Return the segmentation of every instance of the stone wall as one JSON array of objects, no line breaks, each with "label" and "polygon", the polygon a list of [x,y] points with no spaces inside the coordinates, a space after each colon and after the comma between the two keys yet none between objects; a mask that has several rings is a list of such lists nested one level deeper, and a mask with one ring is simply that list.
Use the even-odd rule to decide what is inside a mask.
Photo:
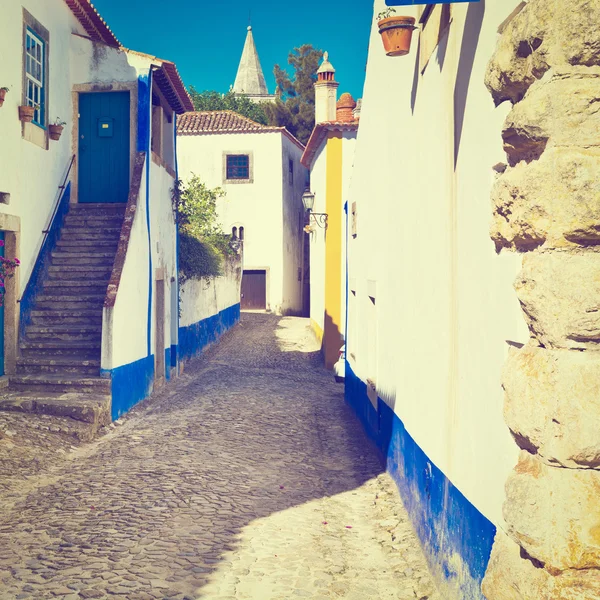
[{"label": "stone wall", "polygon": [[502,30],[497,49],[488,67],[486,83],[497,105],[508,99],[514,105],[502,130],[508,164],[499,176],[492,194],[493,218],[491,234],[498,251],[507,250],[523,253],[523,268],[514,285],[532,337],[525,347],[512,349],[503,374],[506,421],[522,454],[506,485],[505,532],[499,529],[482,589],[488,600],[590,600],[600,598],[600,29],[600,0],[530,0]]}]

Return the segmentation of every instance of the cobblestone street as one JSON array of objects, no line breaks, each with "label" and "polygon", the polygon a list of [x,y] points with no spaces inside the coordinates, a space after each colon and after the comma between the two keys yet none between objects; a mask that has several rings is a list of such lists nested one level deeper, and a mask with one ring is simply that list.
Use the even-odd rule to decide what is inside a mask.
[{"label": "cobblestone street", "polygon": [[319,364],[315,343],[305,319],[243,313],[242,322],[199,360],[187,364],[183,376],[161,389],[95,442],[55,455],[37,472],[0,499],[0,599],[99,598],[138,600],[207,598],[217,600],[360,599],[439,600],[392,480],[382,472],[377,456],[343,398],[343,388]]}]

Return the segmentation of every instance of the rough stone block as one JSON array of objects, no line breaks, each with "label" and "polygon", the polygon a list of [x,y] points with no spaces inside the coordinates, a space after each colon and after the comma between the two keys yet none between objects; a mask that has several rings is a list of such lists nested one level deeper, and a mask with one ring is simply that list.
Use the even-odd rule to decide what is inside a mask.
[{"label": "rough stone block", "polygon": [[567,569],[584,569],[597,568],[600,561],[600,472],[592,470],[567,469],[548,466],[524,450],[516,467],[506,484],[506,500],[504,504],[504,516],[508,529],[507,533],[522,547],[529,556],[543,564],[550,574],[556,575]]},{"label": "rough stone block", "polygon": [[551,464],[574,468],[589,467],[600,468],[600,352],[575,352],[567,350],[549,350],[528,344],[522,349],[512,351],[504,368],[503,385],[506,393],[504,412],[506,422],[521,447],[537,453],[542,460]]},{"label": "rough stone block", "polygon": [[597,25],[600,20],[600,2],[596,0],[530,0],[527,4],[508,24],[499,39],[496,50],[488,66],[485,79],[488,88],[497,104],[507,100],[518,102],[533,83],[544,75],[549,68],[567,65],[600,66],[600,36],[598,36]]},{"label": "rough stone block", "polygon": [[499,530],[496,535],[495,541],[487,571],[482,586],[482,591],[488,600],[595,600],[600,597],[600,572],[596,569],[577,571],[567,571],[557,576],[552,576],[539,563],[535,564],[522,550],[519,545],[512,541],[506,534]]},{"label": "rough stone block", "polygon": [[600,146],[600,68],[572,68],[568,70],[551,71],[540,81],[533,84],[522,101],[516,104],[508,116],[503,129],[504,148],[507,153],[509,164],[513,166],[522,160],[529,162],[539,158],[547,146],[588,147]]},{"label": "rough stone block", "polygon": [[524,256],[522,270],[515,283],[515,288],[532,335],[546,348],[562,348],[600,350],[600,252],[580,252],[576,253],[560,252],[535,252]]},{"label": "rough stone block", "polygon": [[563,148],[546,149],[539,160],[529,163],[522,162],[512,168],[508,168],[497,180],[492,192],[493,218],[490,234],[498,250],[505,248],[523,251],[531,250],[542,245],[546,247],[568,247],[600,244],[600,148],[581,149]]}]

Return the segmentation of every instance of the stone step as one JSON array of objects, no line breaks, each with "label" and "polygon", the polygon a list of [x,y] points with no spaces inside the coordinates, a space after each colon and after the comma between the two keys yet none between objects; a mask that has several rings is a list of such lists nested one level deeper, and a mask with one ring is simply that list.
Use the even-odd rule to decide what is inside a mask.
[{"label": "stone step", "polygon": [[100,310],[103,306],[104,296],[86,296],[80,295],[64,296],[44,295],[39,296],[35,303],[35,308],[40,310],[57,311],[80,310],[90,310],[96,308]]},{"label": "stone step", "polygon": [[64,281],[53,279],[49,279],[44,282],[42,290],[44,294],[49,294],[53,295],[59,293],[65,296],[78,296],[82,294],[98,296],[106,294],[107,286],[107,282],[100,282],[91,280],[72,282],[74,281]]},{"label": "stone step", "polygon": [[63,230],[69,230],[72,228],[80,228],[93,231],[99,228],[121,229],[123,221],[123,217],[118,215],[98,215],[94,216],[90,215],[67,215],[64,222]]},{"label": "stone step", "polygon": [[75,223],[63,226],[61,234],[63,236],[67,234],[71,236],[85,236],[90,235],[95,237],[105,235],[109,237],[119,237],[121,229],[121,224],[113,224],[107,225],[103,222],[102,224],[90,227],[91,226],[80,225],[79,223]]},{"label": "stone step", "polygon": [[97,307],[93,309],[86,309],[80,308],[79,310],[61,311],[57,309],[52,311],[35,309],[31,310],[32,323],[41,325],[59,323],[75,325],[82,323],[102,323],[102,309]]},{"label": "stone step", "polygon": [[28,327],[26,333],[26,338],[28,342],[60,341],[68,342],[77,341],[87,341],[96,343],[97,347],[101,345],[101,332],[73,332],[75,333],[56,331],[58,332],[39,332],[31,331]]},{"label": "stone step", "polygon": [[95,394],[101,396],[110,395],[111,391],[111,379],[98,377],[85,377],[53,375],[39,374],[41,375],[17,375],[9,377],[9,389],[16,391],[34,391],[37,393],[43,392],[89,394]]},{"label": "stone step", "polygon": [[25,358],[20,358],[17,362],[17,372],[19,375],[36,374],[55,374],[58,372],[68,374],[77,374],[80,376],[98,376],[100,372],[100,359],[89,359],[74,357],[67,357],[47,356],[49,357]]},{"label": "stone step", "polygon": [[110,214],[115,213],[120,214],[124,214],[126,207],[126,203],[75,203],[70,205],[68,214],[95,213],[106,213]]},{"label": "stone step", "polygon": [[[0,410],[15,411],[36,414],[43,414],[70,419],[74,424],[78,423],[85,424],[87,433],[86,437],[78,436],[83,442],[91,440],[99,427],[110,424],[111,396],[90,394],[17,392],[10,390],[0,397]],[[67,429],[72,430],[71,425]]]},{"label": "stone step", "polygon": [[94,360],[100,360],[101,354],[101,348],[99,344],[94,344],[89,347],[82,347],[76,344],[83,343],[69,342],[70,343],[60,342],[64,345],[57,347],[57,343],[50,345],[46,342],[30,342],[26,341],[20,343],[20,348],[21,358],[27,358],[64,357]]},{"label": "stone step", "polygon": [[101,267],[113,267],[115,258],[115,252],[81,252],[77,253],[69,252],[52,252],[52,266],[78,266]]},{"label": "stone step", "polygon": [[106,286],[110,278],[112,267],[108,266],[98,266],[92,268],[81,265],[71,265],[67,267],[64,265],[54,265],[49,267],[48,277],[48,281],[67,281],[71,280],[75,277],[80,281],[94,281],[102,283]]},{"label": "stone step", "polygon": [[85,334],[101,334],[102,330],[102,324],[100,319],[94,324],[77,324],[65,323],[63,319],[54,319],[54,321],[46,325],[28,325],[25,332],[35,334],[53,333],[60,334],[58,333],[76,334],[80,333]]},{"label": "stone step", "polygon": [[118,244],[118,240],[114,239],[106,240],[108,239],[95,240],[81,239],[83,240],[60,239],[57,243],[57,249],[61,251],[68,252],[77,251],[81,250],[85,252],[91,251],[88,249],[98,248],[102,252],[109,252],[112,248],[116,253],[116,248]]}]

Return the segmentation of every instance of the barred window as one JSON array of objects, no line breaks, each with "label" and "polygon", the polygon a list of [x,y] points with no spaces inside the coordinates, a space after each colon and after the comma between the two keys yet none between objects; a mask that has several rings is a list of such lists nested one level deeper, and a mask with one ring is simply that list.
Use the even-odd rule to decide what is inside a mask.
[{"label": "barred window", "polygon": [[250,166],[249,155],[227,155],[226,174],[226,179],[250,179]]}]

